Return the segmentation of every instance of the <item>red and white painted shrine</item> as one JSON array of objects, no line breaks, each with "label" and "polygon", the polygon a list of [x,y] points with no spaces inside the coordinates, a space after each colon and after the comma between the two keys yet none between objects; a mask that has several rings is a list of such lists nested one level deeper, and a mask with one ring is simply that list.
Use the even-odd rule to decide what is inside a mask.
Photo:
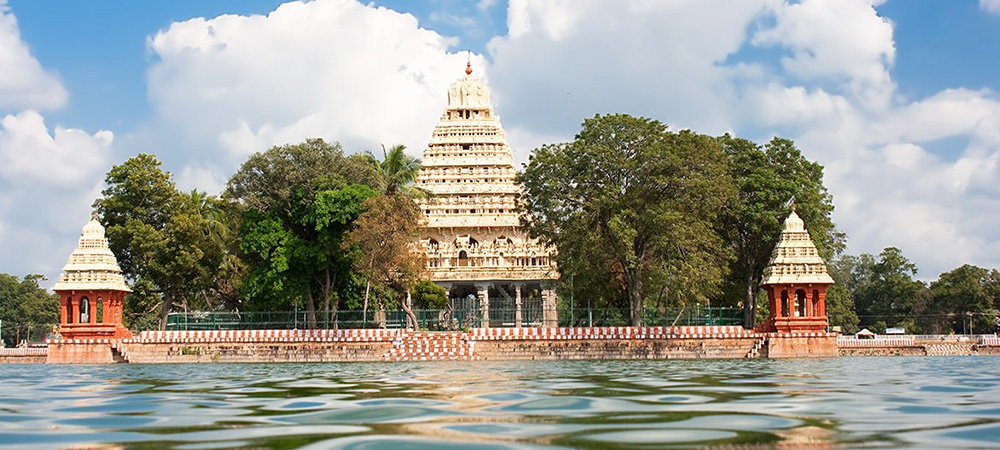
[{"label": "red and white painted shrine", "polygon": [[793,208],[791,214],[786,218],[779,241],[773,252],[772,257],[763,275],[762,288],[767,292],[769,317],[758,329],[765,332],[800,333],[825,332],[828,323],[825,308],[825,299],[826,291],[834,282],[807,231],[802,220]]},{"label": "red and white painted shrine", "polygon": [[84,227],[77,247],[71,255],[60,276],[59,281],[53,289],[60,297],[60,333],[64,339],[119,339],[131,337],[131,332],[123,326],[123,308],[124,298],[131,290],[126,284],[116,257],[110,250],[105,234],[105,229],[97,220],[95,215]]}]

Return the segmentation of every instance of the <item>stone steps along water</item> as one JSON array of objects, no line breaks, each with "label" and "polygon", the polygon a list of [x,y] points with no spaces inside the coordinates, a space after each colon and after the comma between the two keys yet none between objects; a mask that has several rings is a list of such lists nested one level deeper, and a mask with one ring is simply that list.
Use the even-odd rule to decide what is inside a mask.
[{"label": "stone steps along water", "polygon": [[120,341],[111,341],[111,348],[112,358],[115,363],[129,363],[129,353],[127,349],[124,344]]},{"label": "stone steps along water", "polygon": [[746,355],[746,359],[754,359],[762,357],[761,351],[766,347],[767,343],[767,337],[765,336],[756,341],[750,351]]},{"label": "stone steps along water", "polygon": [[973,346],[971,343],[967,344],[964,343],[960,344],[929,344],[925,346],[925,353],[929,356],[962,356],[973,355]]},{"label": "stone steps along water", "polygon": [[474,341],[469,340],[466,333],[456,332],[408,332],[392,342],[393,346],[382,358],[386,361],[422,361],[445,360],[469,360],[478,359],[474,350]]}]

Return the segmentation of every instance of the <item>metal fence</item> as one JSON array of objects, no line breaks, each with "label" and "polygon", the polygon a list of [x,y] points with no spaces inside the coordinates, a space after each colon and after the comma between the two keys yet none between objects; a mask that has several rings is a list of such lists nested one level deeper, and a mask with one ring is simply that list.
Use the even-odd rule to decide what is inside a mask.
[{"label": "metal fence", "polygon": [[[668,326],[739,325],[743,324],[743,312],[742,308],[720,307],[712,307],[696,305],[688,308],[644,308],[641,321],[643,326]],[[624,326],[631,325],[630,311],[626,309],[610,308],[574,308],[569,306],[559,308],[558,314],[560,326]]]},{"label": "metal fence", "polygon": [[[305,311],[269,312],[206,312],[172,313],[167,317],[167,330],[277,329],[305,329],[310,328],[331,329],[406,328],[406,317],[403,310],[367,311],[351,310],[327,314],[320,312],[315,313],[315,322],[311,324]],[[646,309],[643,314],[642,325],[738,325],[742,323],[742,310],[738,308],[691,307],[682,309]],[[482,311],[477,304],[455,305],[449,309],[414,309],[418,321],[417,328],[429,330],[456,330],[481,327],[483,323]],[[611,308],[600,309],[572,308],[567,306],[559,308],[554,314],[557,326],[631,326],[629,311]],[[521,326],[526,327],[546,325],[544,319],[546,315],[540,302],[525,302],[520,310]],[[517,310],[513,308],[489,308],[489,327],[517,327]]]}]

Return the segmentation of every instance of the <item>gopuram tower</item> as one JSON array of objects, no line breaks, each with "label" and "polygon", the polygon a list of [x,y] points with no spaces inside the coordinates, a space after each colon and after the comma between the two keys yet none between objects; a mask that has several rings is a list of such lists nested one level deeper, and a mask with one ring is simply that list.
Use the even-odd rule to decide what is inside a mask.
[{"label": "gopuram tower", "polygon": [[515,200],[522,187],[516,183],[513,157],[499,119],[492,110],[489,90],[482,81],[472,76],[471,64],[467,64],[466,75],[449,87],[447,106],[424,152],[422,166],[415,185],[433,194],[430,198],[417,201],[427,221],[420,235],[418,250],[425,254],[430,279],[446,290],[455,313],[464,315],[463,321],[484,326],[557,326],[555,290],[547,283],[557,276],[551,250],[530,238],[520,225],[520,216],[515,209]]}]

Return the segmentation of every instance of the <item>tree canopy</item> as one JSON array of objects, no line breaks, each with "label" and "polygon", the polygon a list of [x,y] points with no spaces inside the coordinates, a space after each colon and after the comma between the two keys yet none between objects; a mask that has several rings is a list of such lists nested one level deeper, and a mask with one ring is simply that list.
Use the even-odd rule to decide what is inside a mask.
[{"label": "tree canopy", "polygon": [[177,301],[186,307],[191,301],[206,303],[211,292],[217,287],[217,275],[224,265],[228,241],[231,237],[216,211],[219,206],[215,199],[198,192],[183,194],[177,190],[169,173],[160,170],[161,162],[150,154],[140,154],[112,168],[105,180],[106,187],[95,205],[106,230],[109,246],[116,256],[126,278],[135,288],[126,300],[126,318],[130,321],[148,321],[153,308],[159,306],[159,327],[165,329],[167,317]]},{"label": "tree canopy", "polygon": [[48,293],[45,289],[39,286],[39,281],[46,280],[43,276],[35,274],[27,275],[22,278],[0,272],[0,321],[2,321],[2,336],[3,346],[16,346],[23,340],[30,341],[43,339],[53,326],[59,324],[59,303],[57,295]]},{"label": "tree canopy", "polygon": [[535,150],[519,179],[525,188],[520,203],[529,214],[524,223],[534,235],[560,249],[557,258],[564,278],[568,269],[580,271],[578,280],[597,281],[608,298],[623,298],[628,303],[632,325],[640,325],[644,301],[648,295],[663,304],[678,304],[705,299],[717,293],[730,253],[714,230],[718,213],[733,195],[721,147],[716,139],[688,131],[671,132],[659,121],[620,114],[585,119],[581,131],[572,142],[546,145]]},{"label": "tree canopy", "polygon": [[316,327],[317,301],[321,302],[326,317],[337,310],[340,298],[351,288],[351,256],[341,250],[341,244],[350,226],[363,211],[362,202],[378,194],[370,186],[378,182],[378,174],[362,157],[345,156],[339,143],[329,144],[319,139],[312,139],[300,144],[279,146],[251,156],[231,178],[227,186],[225,197],[243,207],[240,247],[250,268],[243,281],[244,294],[255,301],[254,308],[267,310],[288,309],[295,302],[304,303],[309,326]]}]

